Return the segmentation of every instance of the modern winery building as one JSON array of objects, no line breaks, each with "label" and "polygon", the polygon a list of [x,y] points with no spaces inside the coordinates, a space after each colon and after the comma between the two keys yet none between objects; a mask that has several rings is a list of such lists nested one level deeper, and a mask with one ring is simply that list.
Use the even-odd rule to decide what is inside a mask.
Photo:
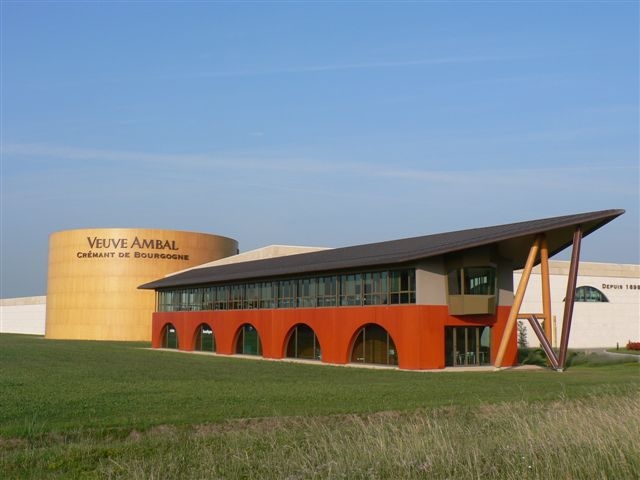
[{"label": "modern winery building", "polygon": [[[191,268],[144,284],[139,288],[156,291],[156,308],[151,321],[152,347],[213,352],[226,355],[251,355],[274,359],[294,358],[333,364],[361,363],[394,366],[410,370],[439,369],[447,366],[478,365],[510,366],[517,363],[516,319],[527,319],[542,340],[551,338],[551,308],[548,283],[548,257],[571,247],[572,257],[568,271],[567,300],[564,305],[562,332],[559,336],[560,358],[550,352],[552,366],[563,369],[569,335],[581,239],[625,212],[621,209],[593,212],[319,251]],[[537,264],[542,272],[540,312],[522,312],[521,306],[531,271]],[[514,287],[514,271],[522,269],[522,280]]]}]

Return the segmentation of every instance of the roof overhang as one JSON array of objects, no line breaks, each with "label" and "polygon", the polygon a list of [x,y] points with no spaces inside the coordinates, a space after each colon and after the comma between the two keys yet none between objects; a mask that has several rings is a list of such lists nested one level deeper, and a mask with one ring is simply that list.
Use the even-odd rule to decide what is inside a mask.
[{"label": "roof overhang", "polygon": [[574,231],[580,225],[583,238],[624,213],[621,209],[592,212],[444,233],[320,251],[190,270],[142,285],[140,289],[158,289],[247,280],[255,280],[288,276],[329,273],[335,271],[362,268],[374,268],[389,265],[410,263],[429,258],[484,246],[494,246],[500,256],[511,261],[515,270],[523,267],[532,244],[537,235],[545,233],[550,257],[571,245]]}]

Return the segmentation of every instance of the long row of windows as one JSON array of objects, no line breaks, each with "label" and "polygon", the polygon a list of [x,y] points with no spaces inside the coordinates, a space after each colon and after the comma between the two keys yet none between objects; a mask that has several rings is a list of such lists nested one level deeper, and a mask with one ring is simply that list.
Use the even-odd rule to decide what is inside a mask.
[{"label": "long row of windows", "polygon": [[259,309],[378,305],[415,303],[415,269],[408,269],[359,273],[348,273],[337,275],[223,285],[217,285],[157,291],[157,310],[166,312],[181,311]]}]

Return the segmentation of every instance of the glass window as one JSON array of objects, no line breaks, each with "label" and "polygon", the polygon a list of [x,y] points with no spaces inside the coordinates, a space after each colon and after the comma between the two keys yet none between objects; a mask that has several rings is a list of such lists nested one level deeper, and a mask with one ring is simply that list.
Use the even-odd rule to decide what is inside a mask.
[{"label": "glass window", "polygon": [[464,293],[467,295],[495,295],[495,269],[491,267],[467,267],[463,269],[464,271]]},{"label": "glass window", "polygon": [[265,308],[272,309],[277,307],[278,282],[262,282],[260,285],[260,308]]},{"label": "glass window", "polygon": [[195,288],[197,289],[193,289],[192,295],[192,310],[196,310],[198,311],[202,310],[204,293],[204,288]]},{"label": "glass window", "polygon": [[177,291],[175,296],[174,297],[174,304],[177,312],[178,311],[184,311],[186,308],[187,299],[187,295],[186,290],[182,289],[182,290]]},{"label": "glass window", "polygon": [[576,288],[575,295],[575,301],[578,302],[609,302],[609,301],[605,294],[596,288],[591,286],[581,286]]},{"label": "glass window", "polygon": [[466,267],[464,268],[456,269],[449,271],[447,278],[448,284],[448,295],[495,295],[496,283],[496,270],[492,267]]},{"label": "glass window", "polygon": [[205,287],[203,293],[203,299],[202,310],[213,310],[215,301],[215,287]]},{"label": "glass window", "polygon": [[340,280],[340,306],[354,306],[362,304],[362,274],[347,274],[345,275],[341,275]]},{"label": "glass window", "polygon": [[180,291],[179,308],[180,311],[186,311],[188,310],[189,300],[189,294],[188,290],[185,289]]},{"label": "glass window", "polygon": [[478,327],[445,327],[445,366],[489,365],[491,361],[491,328],[487,326],[482,326]]},{"label": "glass window", "polygon": [[245,292],[244,307],[246,309],[255,309],[260,308],[260,284],[256,283],[246,284]]},{"label": "glass window", "polygon": [[198,351],[215,352],[215,339],[212,328],[208,324],[202,323],[196,331],[196,335],[194,348]]},{"label": "glass window", "polygon": [[321,277],[317,279],[317,306],[323,307],[336,306],[337,302],[337,276],[329,276],[327,277]]},{"label": "glass window", "polygon": [[298,358],[316,360],[320,360],[321,356],[320,345],[314,331],[308,325],[300,324],[293,328],[287,346],[287,357],[292,358]]},{"label": "glass window", "polygon": [[244,297],[244,284],[236,284],[230,286],[229,309],[242,309],[243,305]]},{"label": "glass window", "polygon": [[400,304],[415,303],[415,269],[407,269],[403,270],[390,271],[389,275],[390,304]]},{"label": "glass window", "polygon": [[351,362],[358,363],[364,363],[388,365],[398,365],[398,353],[396,349],[394,341],[385,329],[378,325],[370,324],[360,329],[353,345],[351,358]]},{"label": "glass window", "polygon": [[385,271],[381,272],[370,272],[363,275],[364,301],[364,305],[380,305],[388,303],[388,272]]},{"label": "glass window", "polygon": [[215,310],[227,310],[229,307],[229,286],[218,286],[214,288],[216,292],[215,303]]},{"label": "glass window", "polygon": [[162,348],[178,349],[179,345],[177,331],[175,327],[170,323],[165,325],[162,332]]},{"label": "glass window", "polygon": [[317,278],[306,278],[298,280],[297,291],[297,307],[316,307],[317,287]]},{"label": "glass window", "polygon": [[256,329],[251,324],[244,324],[240,329],[236,343],[236,354],[253,355],[262,355],[260,338]]},{"label": "glass window", "polygon": [[173,291],[158,291],[157,296],[157,310],[161,312],[170,312],[174,310],[174,307],[172,299],[173,295]]},{"label": "glass window", "polygon": [[285,280],[279,282],[278,291],[278,308],[291,308],[295,307],[296,285],[297,282],[294,280]]}]

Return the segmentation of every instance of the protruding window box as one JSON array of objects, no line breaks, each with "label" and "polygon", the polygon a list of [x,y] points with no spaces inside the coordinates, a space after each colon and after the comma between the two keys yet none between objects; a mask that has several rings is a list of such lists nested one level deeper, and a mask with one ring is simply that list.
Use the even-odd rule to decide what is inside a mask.
[{"label": "protruding window box", "polygon": [[447,283],[449,315],[463,315],[494,314],[497,302],[496,295],[496,269],[493,267],[475,267],[466,267],[456,268],[449,270]]},{"label": "protruding window box", "polygon": [[496,295],[449,295],[448,297],[449,315],[464,315],[487,314],[492,314],[495,312],[496,302]]}]

